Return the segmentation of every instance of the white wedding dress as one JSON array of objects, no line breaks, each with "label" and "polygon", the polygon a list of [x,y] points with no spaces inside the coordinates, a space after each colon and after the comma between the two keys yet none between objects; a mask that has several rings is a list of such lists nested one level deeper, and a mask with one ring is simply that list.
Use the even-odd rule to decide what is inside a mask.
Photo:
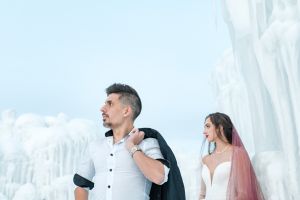
[{"label": "white wedding dress", "polygon": [[226,161],[221,163],[217,165],[211,177],[211,173],[207,165],[203,164],[202,173],[202,178],[204,182],[206,187],[206,191],[205,200],[226,200],[226,195],[229,178],[230,175],[231,163],[230,161]]}]

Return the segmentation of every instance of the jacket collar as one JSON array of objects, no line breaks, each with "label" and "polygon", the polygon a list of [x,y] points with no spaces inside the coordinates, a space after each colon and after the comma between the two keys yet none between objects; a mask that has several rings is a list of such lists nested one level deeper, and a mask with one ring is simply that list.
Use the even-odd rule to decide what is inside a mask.
[{"label": "jacket collar", "polygon": [[108,137],[113,136],[113,132],[114,131],[110,130],[105,133],[105,137]]}]

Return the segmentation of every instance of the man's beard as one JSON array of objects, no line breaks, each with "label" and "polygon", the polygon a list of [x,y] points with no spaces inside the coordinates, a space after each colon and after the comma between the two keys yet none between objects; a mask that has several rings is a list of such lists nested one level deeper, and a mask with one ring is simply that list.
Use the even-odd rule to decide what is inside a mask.
[{"label": "man's beard", "polygon": [[112,124],[110,123],[104,122],[103,120],[103,126],[106,128],[111,128]]},{"label": "man's beard", "polygon": [[106,128],[111,128],[111,126],[112,124],[108,122],[106,122],[106,121],[108,117],[109,116],[103,113],[102,115],[103,119],[102,118],[103,126]]}]

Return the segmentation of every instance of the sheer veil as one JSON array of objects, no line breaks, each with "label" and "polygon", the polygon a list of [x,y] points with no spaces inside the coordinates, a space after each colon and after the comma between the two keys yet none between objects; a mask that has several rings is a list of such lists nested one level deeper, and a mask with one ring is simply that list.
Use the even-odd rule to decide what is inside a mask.
[{"label": "sheer veil", "polygon": [[229,181],[227,191],[227,200],[264,200],[263,194],[260,187],[255,174],[254,170],[247,152],[235,128],[233,126],[232,133],[232,143],[233,147],[232,158],[232,162]]}]

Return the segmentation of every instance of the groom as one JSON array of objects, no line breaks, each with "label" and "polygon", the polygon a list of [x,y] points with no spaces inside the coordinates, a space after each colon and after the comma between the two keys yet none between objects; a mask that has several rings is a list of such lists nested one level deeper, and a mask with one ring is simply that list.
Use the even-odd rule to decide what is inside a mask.
[{"label": "groom", "polygon": [[88,200],[88,190],[93,189],[93,197],[98,200],[122,200],[126,199],[135,200],[185,200],[184,187],[179,169],[176,162],[175,156],[165,141],[159,133],[153,129],[145,128],[140,130],[134,127],[134,122],[141,112],[142,104],[138,93],[130,86],[123,84],[113,84],[106,89],[107,97],[103,106],[101,109],[104,126],[110,129],[105,135],[105,138],[94,141],[88,145],[85,156],[82,160],[77,172],[74,176],[73,181],[78,186],[75,190],[75,200]]}]

